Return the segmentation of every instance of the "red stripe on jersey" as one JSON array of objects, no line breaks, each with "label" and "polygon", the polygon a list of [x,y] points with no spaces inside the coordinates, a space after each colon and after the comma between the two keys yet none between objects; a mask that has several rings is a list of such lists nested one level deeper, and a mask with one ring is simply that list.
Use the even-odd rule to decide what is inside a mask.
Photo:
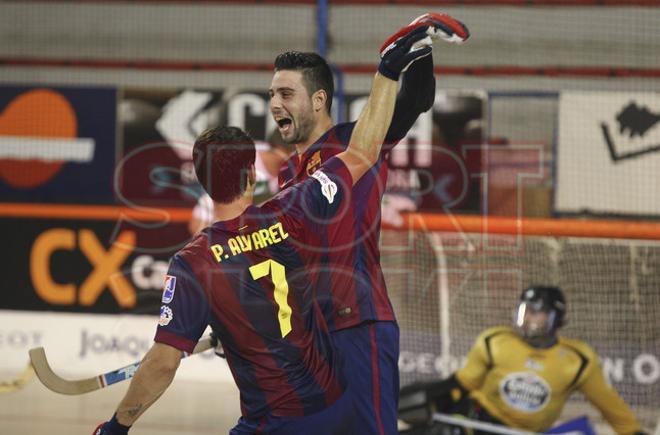
[{"label": "red stripe on jersey", "polygon": [[187,339],[179,335],[174,334],[166,330],[158,328],[154,340],[156,342],[166,344],[184,352],[192,353],[196,344],[196,342]]},{"label": "red stripe on jersey", "polygon": [[[216,328],[223,345],[232,374],[241,392],[241,409],[244,416],[258,418],[264,415],[283,416],[301,416],[322,410],[342,396],[343,388],[335,369],[335,356],[323,317],[314,314],[313,292],[317,288],[314,269],[320,253],[305,244],[311,240],[322,242],[327,231],[306,217],[301,217],[306,201],[302,206],[294,202],[289,215],[284,208],[276,221],[272,214],[282,206],[276,198],[263,208],[252,207],[237,219],[216,223],[179,251],[180,258],[192,271],[194,276],[189,279],[193,288],[201,287],[204,295],[209,323]],[[239,236],[246,238],[276,224],[285,229],[288,235],[276,243],[252,249],[242,237],[245,249],[232,248],[230,242],[235,243]],[[273,280],[282,280],[275,275],[275,264],[286,267],[286,276],[283,281],[289,287],[285,302],[291,310],[290,315],[291,329],[282,337],[282,320],[278,317],[283,301],[276,301]],[[253,279],[248,269],[256,265],[269,267],[271,272]],[[210,246],[222,245],[226,253],[233,253],[217,260]],[[296,232],[302,233],[300,243],[296,243]],[[297,196],[294,201],[306,200],[307,196]],[[306,231],[303,225],[312,225]],[[179,289],[179,295],[186,295]]]},{"label": "red stripe on jersey", "polygon": [[[318,351],[316,346],[309,346],[306,350],[313,349],[313,360],[318,361],[317,366],[322,366],[327,367],[327,370],[317,371],[314,374],[314,378],[317,384],[325,387],[327,398],[327,404],[330,405],[340,398],[344,391],[344,387],[340,383],[335,371],[330,369],[330,367],[323,357]],[[315,303],[313,308],[316,312],[316,316],[320,321],[320,327],[325,334],[329,333],[328,329],[318,305]]]},{"label": "red stripe on jersey", "polygon": [[380,413],[380,388],[379,377],[378,354],[378,349],[375,334],[375,328],[372,323],[369,327],[370,334],[371,352],[372,372],[374,407],[377,422],[380,434],[384,434],[384,430]]},{"label": "red stripe on jersey", "polygon": [[[355,228],[351,229],[344,228],[339,231],[332,231],[344,245],[352,244],[354,249],[341,251],[333,250],[330,261],[334,268],[341,263],[345,269],[331,273],[331,289],[333,308],[331,314],[324,307],[324,313],[333,331],[348,328],[369,320],[395,321],[395,316],[389,299],[380,264],[379,236],[381,199],[386,186],[388,171],[387,163],[384,157],[377,174],[368,173],[354,186],[351,211],[355,214],[357,222]],[[308,178],[330,158],[346,149],[354,123],[336,125],[300,156],[294,156],[282,165],[278,180],[281,187],[296,184]],[[355,256],[356,249],[365,249],[362,267],[368,272],[364,279],[371,281],[366,285],[361,285],[357,293],[355,280],[347,280],[344,275],[353,268],[357,260]],[[357,197],[356,188],[365,183],[371,183],[372,187],[364,197]]]},{"label": "red stripe on jersey", "polygon": [[266,429],[267,423],[266,419],[263,419],[259,424],[255,432],[255,435],[259,435],[263,434],[265,429]]},{"label": "red stripe on jersey", "polygon": [[[290,384],[280,381],[287,378],[286,372],[277,366],[277,363],[260,334],[255,330],[240,301],[236,296],[234,289],[224,273],[218,272],[222,269],[215,269],[213,275],[213,289],[220,289],[223,294],[209,294],[209,300],[215,317],[222,320],[225,327],[236,343],[249,343],[251,353],[248,358],[259,388],[265,397],[273,415],[290,416],[299,416],[304,415],[302,405],[294,388]],[[208,292],[210,287],[202,283],[202,287]],[[199,270],[195,270],[196,275],[200,277]],[[193,268],[199,263],[195,262]],[[246,358],[245,354],[240,357]]]}]

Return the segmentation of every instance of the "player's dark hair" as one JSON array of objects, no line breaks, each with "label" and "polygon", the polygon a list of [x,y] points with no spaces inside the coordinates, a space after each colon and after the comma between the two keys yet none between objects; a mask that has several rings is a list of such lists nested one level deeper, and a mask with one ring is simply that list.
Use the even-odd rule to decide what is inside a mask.
[{"label": "player's dark hair", "polygon": [[316,53],[310,52],[287,51],[277,56],[275,60],[275,71],[286,70],[302,71],[303,82],[310,96],[315,92],[321,89],[325,91],[327,95],[327,99],[325,104],[327,112],[330,113],[334,91],[333,74],[328,64],[324,58]]},{"label": "player's dark hair", "polygon": [[256,153],[253,139],[240,128],[224,126],[207,129],[196,139],[193,149],[193,161],[196,175],[198,180],[204,189],[214,201],[221,203],[228,203],[234,200],[244,193],[247,185],[249,170],[254,165]]}]

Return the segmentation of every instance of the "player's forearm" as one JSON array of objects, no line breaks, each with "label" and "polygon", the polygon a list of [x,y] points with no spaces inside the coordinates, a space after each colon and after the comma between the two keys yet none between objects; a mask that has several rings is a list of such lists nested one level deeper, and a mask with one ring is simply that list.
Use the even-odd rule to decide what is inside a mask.
[{"label": "player's forearm", "polygon": [[608,422],[618,435],[634,435],[643,431],[633,412],[618,394],[613,394],[606,394],[607,398],[605,399],[600,398],[595,400],[591,399],[593,404],[597,407],[603,416]]},{"label": "player's forearm", "polygon": [[120,403],[116,412],[117,421],[123,425],[128,426],[132,425],[139,417],[144,412],[163,394],[174,378],[180,362],[181,354],[179,350],[167,345],[155,343],[146,355],[134,377],[124,398]]},{"label": "player's forearm", "polygon": [[614,388],[607,384],[602,370],[598,368],[593,368],[589,373],[580,387],[580,390],[591,403],[591,404],[597,408],[612,427],[618,435],[631,435],[641,431],[642,429],[633,412]]},{"label": "player's forearm", "polygon": [[375,164],[378,158],[382,144],[392,119],[396,97],[397,82],[387,78],[377,73],[374,79],[369,97],[366,105],[361,113],[355,126],[349,144],[349,150],[357,154],[357,156],[363,158],[369,166]]}]

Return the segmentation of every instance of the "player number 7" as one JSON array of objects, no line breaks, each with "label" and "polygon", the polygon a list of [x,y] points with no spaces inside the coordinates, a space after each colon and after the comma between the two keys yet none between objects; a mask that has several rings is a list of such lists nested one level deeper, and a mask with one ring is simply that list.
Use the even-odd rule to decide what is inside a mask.
[{"label": "player number 7", "polygon": [[276,261],[270,259],[251,266],[249,270],[253,279],[257,280],[270,274],[274,287],[274,298],[279,308],[278,313],[278,319],[282,337],[285,337],[291,330],[291,316],[292,310],[288,303],[287,299],[289,290],[288,284],[285,273],[285,267]]}]

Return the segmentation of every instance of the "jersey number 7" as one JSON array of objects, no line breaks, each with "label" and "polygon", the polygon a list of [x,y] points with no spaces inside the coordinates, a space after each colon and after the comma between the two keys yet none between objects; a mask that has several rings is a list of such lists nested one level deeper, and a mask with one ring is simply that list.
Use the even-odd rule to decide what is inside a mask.
[{"label": "jersey number 7", "polygon": [[257,280],[266,276],[270,275],[272,281],[274,286],[274,298],[279,308],[278,313],[278,319],[282,337],[285,337],[291,330],[291,316],[292,310],[287,301],[289,289],[288,283],[286,279],[285,267],[276,261],[270,259],[251,266],[249,270],[253,279]]}]

